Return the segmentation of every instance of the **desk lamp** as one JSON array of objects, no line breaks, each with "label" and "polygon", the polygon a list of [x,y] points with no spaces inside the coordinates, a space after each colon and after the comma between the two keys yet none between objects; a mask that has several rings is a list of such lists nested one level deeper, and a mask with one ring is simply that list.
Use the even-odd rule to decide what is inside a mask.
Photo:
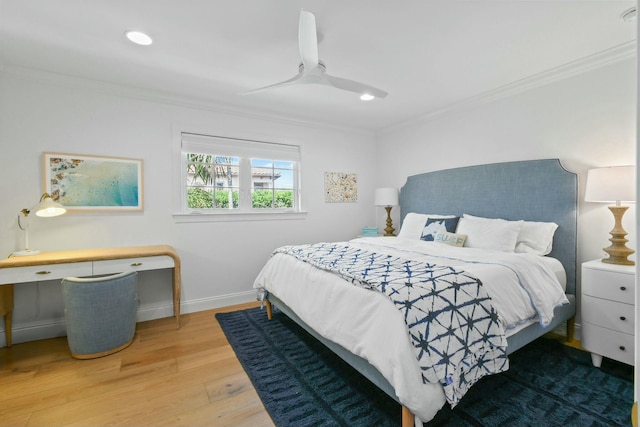
[{"label": "desk lamp", "polygon": [[29,249],[28,226],[29,228],[28,217],[31,212],[33,212],[40,217],[52,217],[64,214],[66,210],[61,204],[54,201],[48,193],[44,193],[41,197],[39,203],[30,209],[22,209],[18,215],[18,222],[19,228],[25,232],[25,249],[21,251],[17,251],[10,254],[13,256],[21,256],[34,255],[39,253],[39,250]]},{"label": "desk lamp", "polygon": [[375,206],[384,206],[387,212],[387,216],[385,232],[384,236],[395,236],[394,232],[395,230],[392,226],[392,221],[390,213],[393,206],[397,206],[399,203],[398,192],[398,188],[380,188],[375,190]]},{"label": "desk lamp", "polygon": [[622,206],[620,202],[635,202],[635,185],[636,179],[635,166],[614,166],[588,170],[585,197],[586,202],[602,202],[615,203],[615,206],[609,206],[609,210],[613,213],[615,224],[610,233],[612,237],[609,239],[611,245],[603,249],[610,257],[601,260],[605,263],[627,265],[635,265],[634,261],[626,259],[636,251],[625,247],[628,240],[624,237],[628,234],[622,227],[622,217],[629,206]]}]

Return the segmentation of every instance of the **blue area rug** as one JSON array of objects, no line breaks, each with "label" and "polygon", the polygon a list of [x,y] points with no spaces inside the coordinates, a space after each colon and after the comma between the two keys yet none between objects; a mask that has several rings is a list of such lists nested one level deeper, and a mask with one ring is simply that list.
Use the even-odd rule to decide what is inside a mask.
[{"label": "blue area rug", "polygon": [[[255,308],[228,313],[217,313],[216,317],[276,426],[280,427],[297,426],[399,426],[401,417],[401,406],[377,388],[283,314],[274,310],[274,319],[268,322],[265,311]],[[631,426],[630,412],[633,401],[633,368],[604,359],[602,369],[592,367],[589,354],[563,345],[553,340],[543,338],[532,343],[510,356],[511,366],[510,371],[481,379],[452,411],[447,404],[427,426],[463,426],[577,426]]]}]

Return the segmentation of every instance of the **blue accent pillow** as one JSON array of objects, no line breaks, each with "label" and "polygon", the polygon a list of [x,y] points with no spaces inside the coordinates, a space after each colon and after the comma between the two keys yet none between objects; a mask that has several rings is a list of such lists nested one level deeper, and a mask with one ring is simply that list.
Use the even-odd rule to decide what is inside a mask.
[{"label": "blue accent pillow", "polygon": [[451,218],[445,218],[441,219],[435,218],[429,218],[426,223],[422,231],[421,240],[428,241],[434,241],[435,235],[439,232],[444,232],[455,233],[459,217],[453,217]]}]

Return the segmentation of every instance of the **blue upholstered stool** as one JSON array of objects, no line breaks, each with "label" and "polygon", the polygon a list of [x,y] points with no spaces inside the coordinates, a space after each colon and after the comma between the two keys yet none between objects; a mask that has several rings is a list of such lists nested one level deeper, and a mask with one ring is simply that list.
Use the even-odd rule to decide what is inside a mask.
[{"label": "blue upholstered stool", "polygon": [[97,358],[111,354],[126,348],[133,340],[135,334],[137,307],[137,272],[126,272],[108,276],[85,278],[66,278],[62,280],[62,288],[65,307],[65,317],[68,343],[73,357],[79,359]]}]

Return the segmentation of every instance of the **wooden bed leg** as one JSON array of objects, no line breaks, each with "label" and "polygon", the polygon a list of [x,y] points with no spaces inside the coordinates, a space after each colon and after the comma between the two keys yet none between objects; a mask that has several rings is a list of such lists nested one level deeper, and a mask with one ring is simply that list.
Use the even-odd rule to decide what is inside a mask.
[{"label": "wooden bed leg", "polygon": [[272,306],[270,302],[271,301],[266,300],[265,302],[267,311],[267,314],[268,320],[272,320]]},{"label": "wooden bed leg", "polygon": [[566,330],[567,336],[567,342],[572,342],[574,338],[575,317],[575,316],[567,320],[567,326],[566,324],[567,332]]},{"label": "wooden bed leg", "polygon": [[415,426],[415,422],[414,415],[407,407],[403,406],[402,407],[402,427],[413,427]]}]

